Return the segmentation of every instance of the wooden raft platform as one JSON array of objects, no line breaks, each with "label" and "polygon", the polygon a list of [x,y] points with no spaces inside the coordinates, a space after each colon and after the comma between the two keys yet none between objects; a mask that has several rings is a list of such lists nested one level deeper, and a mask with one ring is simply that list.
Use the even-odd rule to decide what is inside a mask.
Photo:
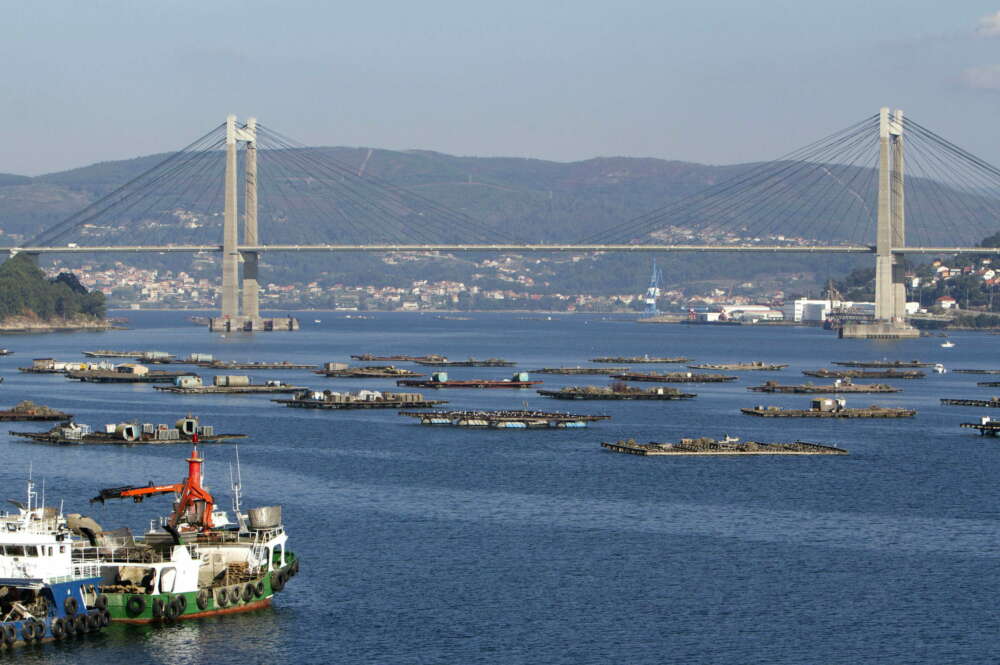
[{"label": "wooden raft platform", "polygon": [[977,374],[1000,374],[1000,369],[953,369],[952,372],[954,373]]},{"label": "wooden raft platform", "polygon": [[628,372],[614,375],[610,378],[626,381],[669,383],[711,383],[737,381],[738,377],[714,373],[693,373],[689,372],[659,373],[655,372],[645,373]]},{"label": "wooden raft platform", "polygon": [[639,356],[631,357],[599,357],[590,359],[591,362],[602,363],[646,364],[674,364],[690,362],[692,358],[684,357],[661,357]]},{"label": "wooden raft platform", "polygon": [[862,393],[891,393],[900,392],[900,389],[886,384],[854,384],[848,380],[842,382],[824,385],[814,385],[810,383],[795,385],[781,385],[773,381],[769,381],[759,386],[750,386],[746,388],[753,392],[774,393],[819,394]]},{"label": "wooden raft platform", "polygon": [[1000,408],[1000,398],[993,397],[988,400],[978,399],[966,399],[944,398],[940,400],[941,404],[946,405],[972,406],[981,407],[989,407]]},{"label": "wooden raft platform", "polygon": [[465,411],[444,411],[434,412],[400,411],[399,415],[416,418],[424,425],[482,428],[509,429],[581,428],[592,422],[611,419],[609,415],[572,414],[560,412],[548,412],[529,410],[499,410],[495,411],[467,410]]},{"label": "wooden raft platform", "polygon": [[546,374],[569,375],[610,375],[626,373],[631,369],[627,367],[577,367],[567,368],[545,368],[534,370],[530,373]]},{"label": "wooden raft platform", "polygon": [[660,456],[664,455],[685,456],[786,455],[847,455],[848,451],[835,447],[800,441],[785,443],[741,442],[737,439],[728,437],[720,441],[708,438],[684,439],[677,443],[664,443],[652,442],[642,445],[632,440],[623,440],[612,443],[602,441],[601,446],[612,452],[642,456]]},{"label": "wooden raft platform", "polygon": [[169,386],[154,386],[155,390],[179,394],[282,394],[299,392],[305,390],[305,387],[284,385],[278,386],[250,385],[252,386],[207,386],[191,387]]},{"label": "wooden raft platform", "polygon": [[803,409],[785,409],[777,407],[757,407],[740,409],[743,414],[761,417],[792,417],[825,418],[897,418],[912,417],[916,415],[916,410],[872,406],[867,408],[845,408],[837,410]]},{"label": "wooden raft platform", "polygon": [[833,370],[824,368],[817,370],[803,370],[802,374],[809,376],[820,378],[850,378],[877,379],[881,378],[902,379],[919,379],[927,376],[924,372],[917,370],[899,370],[891,369],[866,371],[858,369],[844,370]]},{"label": "wooden raft platform", "polygon": [[995,437],[1000,436],[1000,422],[996,422],[986,421],[988,422],[974,423],[961,423],[959,427],[974,429],[978,430],[981,436],[991,436]]},{"label": "wooden raft platform", "polygon": [[788,367],[788,364],[773,363],[765,363],[761,361],[751,361],[753,362],[731,363],[704,363],[687,365],[689,369],[708,370],[733,371],[776,371]]}]

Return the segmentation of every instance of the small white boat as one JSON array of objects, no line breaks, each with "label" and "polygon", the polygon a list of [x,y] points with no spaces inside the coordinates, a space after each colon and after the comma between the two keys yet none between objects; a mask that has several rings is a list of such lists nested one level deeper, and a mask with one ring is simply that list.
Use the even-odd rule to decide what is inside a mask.
[{"label": "small white boat", "polygon": [[314,323],[318,324],[322,322],[321,321],[320,319],[314,319]]},{"label": "small white boat", "polygon": [[943,348],[952,348],[956,345],[951,341],[949,340],[939,345]]},{"label": "small white boat", "polygon": [[939,363],[937,363],[933,368],[934,373],[943,374],[947,372],[947,371],[943,364]]}]

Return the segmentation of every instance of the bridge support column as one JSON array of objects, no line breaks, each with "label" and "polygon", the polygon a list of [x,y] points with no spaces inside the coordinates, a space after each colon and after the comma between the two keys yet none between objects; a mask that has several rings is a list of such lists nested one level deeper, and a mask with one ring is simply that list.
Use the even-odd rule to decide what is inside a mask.
[{"label": "bridge support column", "polygon": [[[246,134],[244,188],[244,245],[259,245],[257,218],[257,161],[256,138],[256,118],[249,118],[245,130]],[[260,319],[259,304],[258,263],[259,256],[257,252],[242,252],[243,266],[242,296],[243,316],[247,318],[253,328],[257,328]]]},{"label": "bridge support column", "polygon": [[239,259],[238,248],[237,211],[237,142],[236,115],[229,115],[226,120],[226,153],[224,211],[221,313],[223,318],[233,320],[239,316],[237,295],[238,287],[238,263]]},{"label": "bridge support column", "polygon": [[888,108],[882,107],[879,116],[879,159],[876,244],[875,323],[845,326],[841,330],[841,336],[886,339],[918,336],[919,332],[906,323],[906,300],[904,256],[892,253],[893,247],[905,247],[904,155],[903,136],[903,112],[897,109],[891,116]]}]

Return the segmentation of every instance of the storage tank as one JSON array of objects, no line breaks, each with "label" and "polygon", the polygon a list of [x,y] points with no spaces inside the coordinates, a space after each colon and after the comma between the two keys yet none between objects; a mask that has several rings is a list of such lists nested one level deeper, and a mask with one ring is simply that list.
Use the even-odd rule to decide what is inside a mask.
[{"label": "storage tank", "polygon": [[186,436],[191,436],[198,431],[198,419],[191,417],[180,418],[176,423],[176,429]]},{"label": "storage tank", "polygon": [[253,529],[265,529],[274,528],[280,526],[282,522],[281,505],[276,506],[268,506],[249,509],[248,511],[249,528]]},{"label": "storage tank", "polygon": [[202,387],[203,384],[201,378],[193,375],[187,375],[183,376],[180,376],[175,379],[175,386],[183,388],[189,388]]},{"label": "storage tank", "polygon": [[435,382],[448,382],[448,372],[436,372],[432,373],[431,380]]},{"label": "storage tank", "polygon": [[348,363],[342,362],[328,362],[324,364],[324,370],[343,370],[348,368]]},{"label": "storage tank", "polygon": [[117,426],[116,433],[124,440],[128,442],[136,441],[139,437],[139,428],[136,424],[130,423],[122,423]]}]

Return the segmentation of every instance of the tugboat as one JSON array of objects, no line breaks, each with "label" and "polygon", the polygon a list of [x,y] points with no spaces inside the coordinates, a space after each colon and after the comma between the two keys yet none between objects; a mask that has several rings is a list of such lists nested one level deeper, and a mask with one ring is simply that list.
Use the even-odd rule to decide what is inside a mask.
[{"label": "tugboat", "polygon": [[33,483],[29,479],[27,489],[27,502],[10,501],[18,507],[18,513],[0,513],[0,643],[8,649],[50,640],[59,640],[102,630],[110,621],[106,598],[95,592],[101,578],[98,567],[91,563],[78,561],[74,555],[79,539],[75,539],[66,518],[58,509],[37,504]]},{"label": "tugboat", "polygon": [[100,566],[101,578],[98,588],[105,599],[111,621],[133,623],[177,620],[248,611],[268,607],[274,597],[299,570],[299,559],[286,548],[288,538],[282,523],[280,506],[260,507],[241,513],[239,471],[233,485],[233,510],[238,523],[230,523],[225,511],[216,510],[215,500],[203,483],[203,462],[195,444],[188,462],[188,475],[181,483],[162,485],[116,487],[101,490],[92,502],[129,498],[136,502],[158,495],[173,495],[176,499],[172,513],[140,538],[102,538],[102,533],[91,533],[94,547],[86,549],[83,557]]}]

